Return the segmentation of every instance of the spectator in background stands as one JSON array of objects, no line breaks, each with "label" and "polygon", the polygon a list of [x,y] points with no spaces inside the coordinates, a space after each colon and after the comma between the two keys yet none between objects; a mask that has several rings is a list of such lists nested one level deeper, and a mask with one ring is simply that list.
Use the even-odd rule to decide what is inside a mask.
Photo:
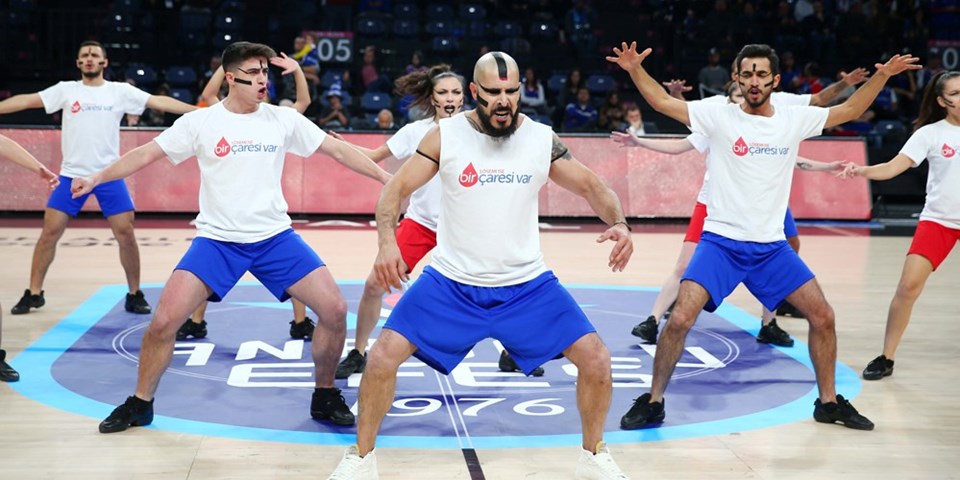
[{"label": "spectator in background stands", "polygon": [[423,63],[423,53],[419,50],[415,50],[412,54],[410,64],[407,65],[405,69],[405,74],[408,74],[419,71],[425,71],[428,69]]},{"label": "spectator in background stands", "polygon": [[719,63],[720,55],[718,49],[712,47],[708,52],[708,64],[699,70],[698,79],[702,99],[714,95],[723,94],[723,88],[730,76],[730,72]]},{"label": "spectator in background stands", "polygon": [[553,120],[554,125],[560,125],[564,122],[565,107],[577,97],[577,93],[585,84],[580,68],[574,68],[568,74],[563,86],[558,94],[555,105],[558,107],[554,109],[555,112]]},{"label": "spectator in background stands", "polygon": [[585,61],[595,61],[596,37],[593,32],[593,27],[596,22],[596,15],[594,11],[585,0],[576,0],[572,8],[566,13],[565,20],[565,30],[568,40],[572,47],[577,58],[581,63]]},{"label": "spectator in background stands", "polygon": [[543,114],[547,112],[547,107],[543,85],[538,79],[533,68],[528,66],[525,71],[520,101],[521,103],[521,111],[528,114],[532,113]]},{"label": "spectator in background stands", "polygon": [[646,134],[640,109],[636,104],[632,104],[626,108],[626,116],[625,118],[627,123],[626,132],[637,137],[642,136]]},{"label": "spectator in background stands", "polygon": [[916,72],[917,86],[918,90],[924,90],[932,78],[941,72],[945,71],[942,65],[941,51],[937,48],[930,48],[927,57],[924,67],[920,70]]},{"label": "spectator in background stands", "polygon": [[793,79],[793,91],[798,94],[816,94],[825,88],[819,76],[819,65],[815,62],[809,62],[804,66],[803,74]]},{"label": "spectator in background stands", "polygon": [[781,57],[781,90],[796,94],[793,82],[802,75],[796,64],[795,58],[793,53],[787,50]]},{"label": "spectator in background stands", "polygon": [[388,78],[380,73],[380,68],[377,63],[375,46],[370,45],[364,48],[363,54],[362,65],[360,71],[360,77],[365,91],[388,92],[392,89]]},{"label": "spectator in background stands", "polygon": [[346,129],[350,127],[350,118],[349,113],[343,104],[342,99],[343,94],[342,89],[339,83],[334,83],[326,93],[328,105],[324,107],[319,116],[317,122],[319,126],[323,128]]},{"label": "spectator in background stands", "polygon": [[626,129],[627,125],[625,118],[625,111],[620,99],[620,94],[616,91],[610,91],[598,112],[597,125],[598,130],[603,131],[622,131]]},{"label": "spectator in background stands", "polygon": [[580,87],[577,93],[576,101],[568,104],[565,109],[563,120],[563,131],[568,132],[588,132],[595,131],[597,126],[598,112],[595,106],[592,104],[589,90],[585,87]]},{"label": "spectator in background stands", "polygon": [[392,112],[388,109],[382,109],[378,114],[376,118],[376,129],[383,130],[395,130],[397,127],[394,121],[394,117]]},{"label": "spectator in background stands", "polygon": [[836,35],[834,31],[834,20],[832,16],[825,11],[822,0],[816,0],[811,3],[812,12],[800,21],[800,28],[806,32],[808,41],[808,53],[813,58],[823,60],[828,60],[834,58],[837,45]]},{"label": "spectator in background stands", "polygon": [[[309,92],[311,99],[316,96],[318,86],[320,83],[320,65],[318,53],[312,36],[304,35],[298,35],[293,42],[293,51],[292,58],[298,61],[303,72],[308,82]],[[284,87],[283,98],[295,103],[296,99],[296,88],[293,76],[287,74],[284,78]]]}]

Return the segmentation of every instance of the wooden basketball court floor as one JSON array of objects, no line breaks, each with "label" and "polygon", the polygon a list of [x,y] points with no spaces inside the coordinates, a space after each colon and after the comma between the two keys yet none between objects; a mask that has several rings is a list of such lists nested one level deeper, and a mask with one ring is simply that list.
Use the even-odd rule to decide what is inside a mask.
[{"label": "wooden basketball court floor", "polygon": [[[960,258],[956,251],[929,280],[898,353],[895,375],[878,382],[866,382],[853,404],[877,424],[875,432],[861,432],[808,420],[762,429],[681,440],[610,445],[616,462],[634,479],[931,479],[960,478],[960,411],[957,407],[960,329]],[[40,404],[17,393],[9,384],[0,383],[0,479],[288,479],[325,478],[338,463],[343,447],[229,439],[140,428],[106,436],[97,432],[98,419],[80,416]],[[910,237],[871,236],[841,228],[801,227],[802,256],[816,274],[837,314],[838,360],[858,372],[881,350],[886,311],[893,295]],[[101,221],[78,221],[67,230],[45,284],[47,306],[27,315],[13,316],[8,313],[27,285],[33,245],[39,233],[39,219],[0,223],[0,298],[3,310],[3,345],[13,359],[105,284],[123,284],[123,275],[108,227]],[[677,229],[659,234],[657,229],[637,228],[634,234],[636,252],[626,272],[613,274],[605,267],[609,246],[594,244],[597,233],[572,230],[543,231],[542,245],[548,264],[563,282],[657,287],[673,265],[683,237]],[[477,450],[484,479],[572,479],[578,453],[575,447]],[[363,280],[376,253],[375,231],[368,229],[325,229],[300,226],[298,230],[327,262],[337,280]],[[472,479],[460,450],[378,449],[380,476],[384,479]],[[187,220],[139,221],[139,231],[143,283],[163,283],[194,234]],[[756,302],[742,286],[727,300],[752,313],[760,313]],[[781,325],[801,341],[807,339],[804,320],[780,319]],[[619,417],[628,406],[613,405],[609,415]],[[92,382],[102,373],[93,370],[86,372]],[[623,335],[628,335],[632,324],[623,324]]]}]

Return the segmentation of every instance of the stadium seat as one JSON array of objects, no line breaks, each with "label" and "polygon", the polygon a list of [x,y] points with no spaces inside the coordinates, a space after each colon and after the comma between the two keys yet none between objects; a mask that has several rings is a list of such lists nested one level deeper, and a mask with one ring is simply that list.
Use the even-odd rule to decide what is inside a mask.
[{"label": "stadium seat", "polygon": [[605,74],[595,74],[587,77],[585,84],[586,88],[593,94],[606,94],[615,87],[614,79],[610,76]]},{"label": "stadium seat", "polygon": [[165,77],[165,82],[171,87],[182,87],[195,85],[197,81],[197,75],[193,68],[188,66],[171,66],[166,70]]},{"label": "stadium seat", "polygon": [[390,94],[378,92],[367,92],[361,97],[360,104],[360,108],[365,112],[374,114],[374,115],[383,109],[390,109],[392,105]]},{"label": "stadium seat", "polygon": [[486,8],[482,4],[474,3],[461,4],[459,10],[459,18],[466,21],[477,20],[484,20],[487,16]]},{"label": "stadium seat", "polygon": [[146,90],[156,84],[157,78],[155,70],[150,65],[134,64],[127,67],[125,78],[128,80],[133,80],[136,86],[142,90],[149,91]]},{"label": "stadium seat", "polygon": [[169,96],[185,103],[192,104],[195,102],[195,97],[192,91],[188,89],[184,88],[171,88],[169,91]]}]

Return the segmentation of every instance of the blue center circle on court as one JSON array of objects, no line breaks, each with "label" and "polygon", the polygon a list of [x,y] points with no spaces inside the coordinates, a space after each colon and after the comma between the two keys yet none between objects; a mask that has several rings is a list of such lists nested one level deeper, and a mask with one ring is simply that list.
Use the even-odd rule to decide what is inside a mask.
[{"label": "blue center circle on court", "polygon": [[[653,289],[589,285],[568,285],[569,291],[588,315],[612,354],[614,394],[605,429],[605,440],[611,444],[722,434],[811,419],[817,389],[806,346],[799,341],[793,348],[779,348],[755,342],[759,319],[726,303],[715,313],[703,312],[690,334],[666,395],[666,422],[658,428],[620,431],[619,420],[635,398],[648,391],[656,346],[643,344],[628,332],[645,317],[657,293]],[[207,311],[208,337],[177,342],[173,358],[156,394],[154,428],[203,435],[273,441],[327,444],[353,444],[355,429],[311,420],[309,413],[314,371],[309,342],[289,338],[290,303],[280,304],[259,284],[241,283],[220,303],[211,303]],[[395,401],[381,428],[379,447],[452,448],[554,447],[581,444],[580,422],[576,404],[576,367],[564,359],[548,362],[543,378],[499,371],[500,344],[488,339],[478,344],[459,367],[445,377],[413,358],[400,367]],[[150,318],[123,311],[124,286],[106,286],[11,362],[22,374],[22,382],[10,385],[36,401],[93,418],[91,429],[134,390],[140,341]],[[349,310],[346,352],[352,347],[355,314],[363,286],[361,282],[339,282]],[[860,391],[860,380],[850,368],[837,363],[837,389],[850,399]],[[355,412],[360,374],[336,382]],[[143,289],[155,307],[161,286]],[[788,330],[806,330],[806,321],[785,321]],[[396,296],[385,298],[384,316],[396,301]]]}]

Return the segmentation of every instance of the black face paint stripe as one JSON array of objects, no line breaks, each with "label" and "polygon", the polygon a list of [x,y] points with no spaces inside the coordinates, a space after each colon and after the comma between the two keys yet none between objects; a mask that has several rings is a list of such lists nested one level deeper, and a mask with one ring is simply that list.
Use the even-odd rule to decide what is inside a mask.
[{"label": "black face paint stripe", "polygon": [[476,99],[477,103],[483,107],[487,107],[490,103],[488,102],[480,96],[479,91],[477,93]]},{"label": "black face paint stripe", "polygon": [[508,75],[507,66],[505,59],[501,53],[495,52],[493,56],[497,64],[499,78],[502,80],[508,79]]},{"label": "black face paint stripe", "polygon": [[234,80],[237,83],[243,85],[252,85],[252,81],[238,78],[235,77]]}]

